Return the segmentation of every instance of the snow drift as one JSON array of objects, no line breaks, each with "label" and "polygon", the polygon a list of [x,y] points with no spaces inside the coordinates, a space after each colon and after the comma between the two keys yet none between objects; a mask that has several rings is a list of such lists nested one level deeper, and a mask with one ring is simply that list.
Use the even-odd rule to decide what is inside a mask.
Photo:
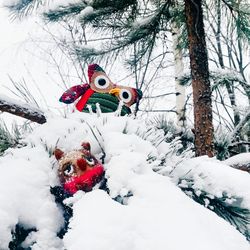
[{"label": "snow drift", "polygon": [[[243,235],[227,222],[203,206],[198,204],[181,191],[173,180],[183,175],[190,173],[189,168],[196,166],[195,174],[197,182],[201,185],[210,185],[198,180],[199,172],[207,171],[206,175],[216,182],[217,190],[210,190],[215,196],[224,189],[241,195],[245,206],[250,207],[249,198],[250,183],[248,174],[231,168],[225,164],[219,168],[219,175],[216,175],[215,165],[220,163],[214,160],[204,159],[185,159],[175,170],[174,179],[158,173],[152,170],[167,148],[166,143],[154,144],[152,136],[145,136],[149,128],[140,120],[136,120],[130,117],[120,117],[113,114],[95,114],[73,113],[66,118],[54,117],[47,117],[48,122],[38,127],[29,135],[25,139],[27,146],[20,149],[9,149],[4,156],[0,158],[0,249],[7,249],[12,238],[12,234],[17,223],[26,229],[35,229],[30,233],[22,244],[23,248],[39,249],[98,250],[161,250],[165,249],[176,250],[184,249],[191,250],[249,250],[249,244]],[[64,225],[62,211],[50,191],[50,187],[59,185],[56,161],[51,153],[56,146],[66,151],[79,148],[82,141],[90,141],[92,148],[92,153],[101,158],[105,152],[104,166],[106,171],[107,186],[108,192],[96,188],[88,193],[79,191],[73,196],[64,201],[73,208],[73,215],[70,221],[68,230],[62,240],[56,235]],[[121,198],[122,202],[118,202],[117,196]],[[217,185],[221,181],[222,185]]]}]

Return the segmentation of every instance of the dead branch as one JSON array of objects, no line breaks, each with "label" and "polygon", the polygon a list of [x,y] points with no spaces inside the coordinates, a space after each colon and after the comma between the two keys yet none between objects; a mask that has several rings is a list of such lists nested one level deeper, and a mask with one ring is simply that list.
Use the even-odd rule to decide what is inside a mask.
[{"label": "dead branch", "polygon": [[21,102],[18,102],[12,99],[5,97],[1,95],[0,98],[0,111],[3,112],[7,112],[12,114],[29,120],[40,124],[46,123],[46,119],[44,113],[40,110],[29,105]]}]

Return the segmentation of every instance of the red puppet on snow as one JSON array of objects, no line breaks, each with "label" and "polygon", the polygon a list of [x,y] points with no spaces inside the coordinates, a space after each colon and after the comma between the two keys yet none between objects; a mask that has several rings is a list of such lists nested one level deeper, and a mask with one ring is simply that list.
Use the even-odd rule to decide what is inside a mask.
[{"label": "red puppet on snow", "polygon": [[101,181],[104,174],[104,169],[101,163],[99,163],[97,159],[91,154],[90,149],[90,145],[87,141],[82,144],[82,149],[70,151],[71,152],[65,153],[59,149],[55,149],[54,154],[58,161],[59,167],[58,169],[59,173],[59,177],[65,191],[70,194],[73,194],[79,190],[87,191],[91,191],[94,186]]}]

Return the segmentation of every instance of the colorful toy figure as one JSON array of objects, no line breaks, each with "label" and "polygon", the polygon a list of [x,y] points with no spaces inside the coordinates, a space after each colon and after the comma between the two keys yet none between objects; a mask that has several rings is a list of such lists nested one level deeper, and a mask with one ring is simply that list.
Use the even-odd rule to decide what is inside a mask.
[{"label": "colorful toy figure", "polygon": [[89,108],[91,108],[93,112],[96,112],[96,104],[99,103],[101,111],[104,113],[117,111],[118,106],[120,101],[122,101],[124,105],[122,107],[121,111],[121,115],[131,114],[130,106],[139,101],[142,97],[142,93],[140,89],[137,89],[114,84],[109,78],[104,71],[98,64],[93,64],[89,65],[88,69],[89,85],[88,83],[71,87],[71,88],[64,92],[59,101],[68,104],[72,103],[79,98],[80,98],[76,105],[77,110],[84,112],[89,112]]},{"label": "colorful toy figure", "polygon": [[71,152],[65,153],[59,149],[55,149],[54,154],[59,164],[59,177],[65,191],[70,194],[73,194],[79,190],[87,191],[91,191],[96,184],[101,181],[104,174],[104,168],[90,152],[90,145],[87,141],[82,144],[82,149],[70,151]]}]

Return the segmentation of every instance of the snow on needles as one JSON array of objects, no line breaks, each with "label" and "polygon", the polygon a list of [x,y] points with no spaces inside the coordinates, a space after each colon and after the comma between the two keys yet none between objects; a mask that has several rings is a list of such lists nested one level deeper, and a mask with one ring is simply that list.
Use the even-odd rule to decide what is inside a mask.
[{"label": "snow on needles", "polygon": [[[198,190],[204,190],[213,196],[220,198],[222,198],[225,193],[230,197],[242,197],[242,205],[247,208],[250,208],[250,177],[248,173],[243,171],[238,170],[228,166],[224,163],[219,161],[215,159],[208,158],[207,156],[202,156],[186,161],[178,166],[173,172],[173,176],[179,180],[183,178],[185,180],[192,180],[194,183],[194,187]],[[239,155],[237,158],[240,159]]]},{"label": "snow on needles", "polygon": [[[152,170],[152,164],[148,160],[149,156],[157,157],[161,154],[160,150],[140,136],[147,128],[143,122],[129,117],[120,117],[109,114],[98,117],[94,114],[74,113],[65,118],[49,116],[47,123],[36,128],[33,133],[25,139],[28,145],[21,149],[10,149],[0,160],[1,175],[0,180],[0,249],[8,249],[8,243],[11,239],[11,232],[17,223],[26,228],[37,228],[26,240],[24,246],[32,249],[105,250],[181,250],[249,250],[249,245],[245,238],[235,228],[212,212],[195,202],[187,196],[171,181],[170,177],[160,175]],[[89,141],[91,145],[91,151],[100,159],[103,149],[106,154],[104,167],[106,171],[107,187],[110,193],[97,189],[87,193],[79,191],[73,197],[66,200],[67,204],[72,203],[73,213],[68,230],[61,241],[56,235],[63,225],[61,211],[50,192],[50,186],[58,185],[58,179],[56,175],[56,162],[53,156],[49,157],[49,153],[56,147],[66,151],[79,148],[82,141]],[[228,183],[223,179],[224,187],[236,185],[238,192],[242,187],[246,188],[245,175],[239,171],[233,173],[233,179],[238,183]],[[229,179],[231,168],[225,164],[220,176],[224,174]],[[208,168],[215,162],[204,159]],[[117,201],[117,197],[123,197],[123,205]],[[244,184],[240,183],[244,178]]]},{"label": "snow on needles", "polygon": [[86,6],[80,13],[78,16],[79,19],[86,17],[89,15],[91,15],[94,11],[93,7],[91,6]]},{"label": "snow on needles", "polygon": [[250,153],[241,153],[243,154],[236,155],[224,161],[224,163],[229,164],[227,165],[242,164],[249,164],[250,162]]},{"label": "snow on needles", "polygon": [[16,100],[12,98],[7,97],[6,95],[0,94],[1,105],[10,105],[20,107],[20,109],[24,109],[25,111],[25,109],[30,111],[30,113],[38,113],[36,112],[41,113],[42,111],[34,106],[36,106],[36,104],[32,103],[29,104],[24,102],[22,102],[18,101],[20,100]]}]

